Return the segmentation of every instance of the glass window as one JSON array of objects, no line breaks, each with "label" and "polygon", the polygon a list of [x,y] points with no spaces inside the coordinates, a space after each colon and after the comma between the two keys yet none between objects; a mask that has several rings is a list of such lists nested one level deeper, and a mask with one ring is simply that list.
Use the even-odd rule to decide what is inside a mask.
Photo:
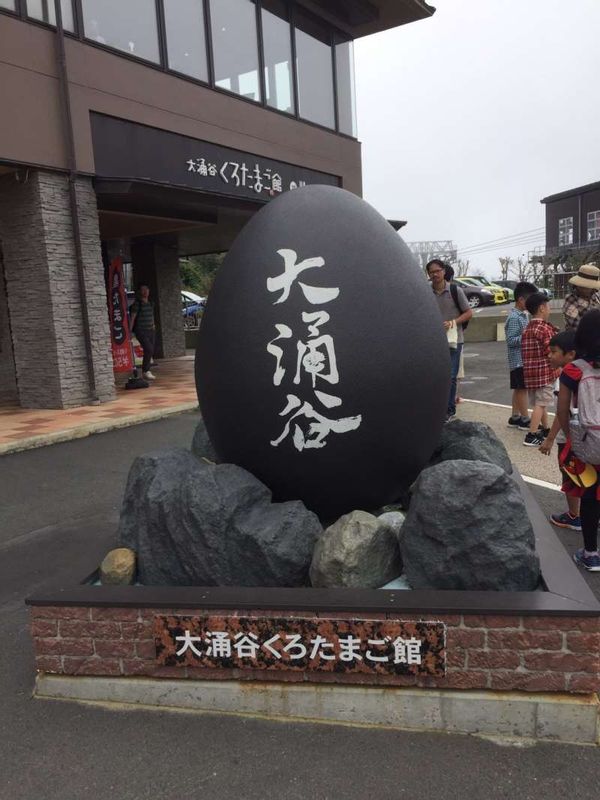
[{"label": "glass window", "polygon": [[353,41],[345,41],[335,45],[338,110],[338,124],[340,132],[356,137],[357,133],[356,120],[355,83]]},{"label": "glass window", "polygon": [[286,4],[281,0],[262,0],[262,28],[265,70],[266,104],[279,110],[295,114],[295,106],[293,92],[293,79],[290,25],[288,21]]},{"label": "glass window", "polygon": [[0,0],[0,8],[5,9],[7,9],[11,11],[16,11],[16,0]]},{"label": "glass window", "polygon": [[330,31],[299,11],[295,16],[296,57],[297,61],[299,114],[303,118],[330,128],[335,128],[334,108],[333,69]]},{"label": "glass window", "polygon": [[587,213],[587,235],[588,241],[595,241],[600,239],[600,210]]},{"label": "glass window", "polygon": [[203,0],[164,0],[164,6],[167,42],[168,66],[172,69],[204,81],[208,81],[207,53],[206,48]]},{"label": "glass window", "polygon": [[253,0],[211,0],[210,9],[215,81],[215,85],[260,103],[261,97],[259,80],[256,18],[256,8]]},{"label": "glass window", "polygon": [[[54,0],[27,0],[26,4],[27,8],[27,15],[32,18],[54,25],[56,24],[55,5]],[[72,0],[61,0],[61,8],[63,27],[66,30],[74,32],[74,21]]]},{"label": "glass window", "polygon": [[158,63],[160,59],[159,54],[155,0],[86,0],[82,0],[82,4],[85,36],[93,41],[113,47],[144,59]]},{"label": "glass window", "polygon": [[565,218],[559,219],[559,233],[558,242],[559,246],[569,245],[573,243],[573,216]]}]

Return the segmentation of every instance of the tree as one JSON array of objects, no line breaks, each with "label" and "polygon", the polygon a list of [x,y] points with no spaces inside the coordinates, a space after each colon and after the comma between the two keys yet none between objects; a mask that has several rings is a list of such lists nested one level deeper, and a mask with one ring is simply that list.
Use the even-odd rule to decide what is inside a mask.
[{"label": "tree", "polygon": [[505,256],[507,257],[500,257],[499,260],[501,268],[501,276],[502,280],[507,281],[509,272],[515,260],[511,257]]},{"label": "tree", "polygon": [[217,272],[223,261],[226,253],[216,253],[189,257],[180,259],[180,271],[183,287],[200,295],[206,296],[209,292]]},{"label": "tree", "polygon": [[464,259],[459,259],[456,263],[458,275],[461,276],[467,276],[469,272],[470,266],[470,260],[468,259],[462,260]]}]

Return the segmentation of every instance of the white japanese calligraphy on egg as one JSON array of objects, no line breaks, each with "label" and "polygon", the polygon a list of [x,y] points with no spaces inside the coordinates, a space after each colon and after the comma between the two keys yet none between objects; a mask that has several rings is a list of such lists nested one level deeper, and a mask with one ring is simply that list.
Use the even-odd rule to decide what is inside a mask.
[{"label": "white japanese calligraphy on egg", "polygon": [[[308,400],[299,398],[296,394],[287,394],[286,401],[279,415],[288,418],[281,434],[269,443],[275,448],[288,438],[293,426],[292,442],[298,451],[325,447],[329,433],[341,434],[356,430],[361,424],[362,414],[334,419],[324,415],[312,402],[317,402],[328,410],[342,405],[342,398],[317,389],[317,379],[332,384],[338,384],[340,379],[337,365],[334,341],[331,335],[321,332],[320,328],[329,322],[330,316],[326,310],[313,312],[302,312],[302,321],[307,327],[308,337],[303,341],[300,337],[296,342],[296,369],[293,379],[295,385],[301,385],[302,370],[311,377],[312,395]],[[266,284],[269,292],[282,292],[272,305],[286,302],[296,280],[304,270],[325,267],[325,260],[319,256],[298,261],[297,252],[291,249],[280,249],[276,252],[284,260],[284,270],[279,276],[267,278]],[[286,375],[286,370],[282,365],[284,349],[274,343],[282,339],[293,339],[293,330],[285,323],[276,323],[275,328],[278,335],[266,345],[266,351],[277,359],[272,381],[275,387],[280,386]],[[298,281],[298,285],[310,305],[321,305],[332,302],[339,296],[339,288],[317,287]],[[302,420],[309,426],[305,431],[301,425]]]}]

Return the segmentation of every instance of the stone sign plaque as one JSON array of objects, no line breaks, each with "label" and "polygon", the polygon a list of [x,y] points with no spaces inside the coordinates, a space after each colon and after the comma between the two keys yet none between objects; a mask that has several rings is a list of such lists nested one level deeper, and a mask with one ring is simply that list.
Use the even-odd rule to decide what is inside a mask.
[{"label": "stone sign plaque", "polygon": [[367,673],[444,676],[446,668],[446,626],[440,622],[418,622],[395,620],[304,618],[273,618],[216,616],[156,616],[155,621],[156,658],[159,664],[166,666],[185,666],[205,668],[224,668]]}]

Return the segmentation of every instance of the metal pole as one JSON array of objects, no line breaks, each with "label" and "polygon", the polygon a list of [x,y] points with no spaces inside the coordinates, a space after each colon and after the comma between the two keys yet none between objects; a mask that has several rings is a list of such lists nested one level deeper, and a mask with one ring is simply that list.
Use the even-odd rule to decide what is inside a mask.
[{"label": "metal pole", "polygon": [[69,87],[61,4],[60,0],[54,0],[56,19],[56,48],[58,72],[63,116],[63,124],[67,145],[68,181],[70,206],[79,290],[87,364],[88,379],[93,405],[100,402],[98,395],[93,364],[93,352],[91,336],[81,236],[81,232],[76,190],[77,167]]}]

